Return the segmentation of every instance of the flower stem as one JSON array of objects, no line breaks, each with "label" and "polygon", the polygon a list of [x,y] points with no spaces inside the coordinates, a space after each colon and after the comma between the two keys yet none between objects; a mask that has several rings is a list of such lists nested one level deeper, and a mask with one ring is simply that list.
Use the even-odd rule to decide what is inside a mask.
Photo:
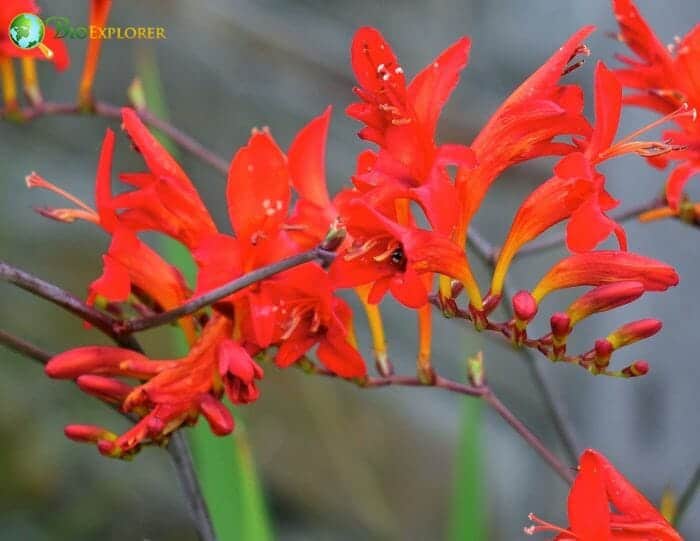
[{"label": "flower stem", "polygon": [[[102,332],[123,346],[142,353],[143,349],[133,336],[121,336],[114,331],[114,324],[116,320],[86,305],[71,294],[55,285],[44,281],[26,272],[0,261],[0,278],[9,282],[29,292],[46,299],[91,323]],[[196,475],[187,443],[182,434],[176,433],[171,439],[168,451],[173,460],[191,512],[200,541],[216,541],[213,526]],[[0,342],[25,355],[45,363],[51,355],[30,344],[3,331],[0,331]]]},{"label": "flower stem", "polygon": [[244,288],[284,271],[317,259],[326,260],[334,256],[333,254],[319,248],[316,248],[294,255],[253,271],[195,298],[172,310],[160,313],[156,315],[119,323],[118,334],[123,335],[148,329],[170,323],[184,316],[191,314],[220,300]]}]

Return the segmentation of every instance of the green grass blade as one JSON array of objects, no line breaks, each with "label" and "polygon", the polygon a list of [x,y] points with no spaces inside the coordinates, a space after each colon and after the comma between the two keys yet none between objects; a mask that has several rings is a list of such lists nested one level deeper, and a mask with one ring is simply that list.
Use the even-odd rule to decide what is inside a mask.
[{"label": "green grass blade", "polygon": [[[204,421],[188,432],[198,476],[218,537],[222,541],[237,540],[266,541],[274,538],[270,519],[245,430],[238,415],[235,434],[225,437],[218,437],[213,435]],[[167,119],[167,108],[156,62],[151,50],[141,49],[137,57],[137,72],[141,81],[145,98],[150,111],[160,118]],[[196,268],[186,248],[171,239],[164,239],[161,246],[164,256],[182,271],[189,283],[193,284]],[[187,344],[180,330],[172,333],[172,350],[179,355],[187,353]],[[178,149],[167,137],[157,134],[162,144],[177,158]]]},{"label": "green grass blade", "polygon": [[461,432],[458,450],[455,460],[455,469],[453,495],[451,505],[448,538],[451,541],[487,541],[487,519],[484,461],[481,436],[482,432],[483,404],[480,400],[465,398],[462,407]]}]

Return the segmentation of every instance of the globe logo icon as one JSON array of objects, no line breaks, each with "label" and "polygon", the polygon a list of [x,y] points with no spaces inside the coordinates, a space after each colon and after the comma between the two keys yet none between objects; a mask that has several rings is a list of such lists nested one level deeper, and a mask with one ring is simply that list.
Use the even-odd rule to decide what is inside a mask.
[{"label": "globe logo icon", "polygon": [[45,33],[45,25],[42,19],[36,15],[31,13],[20,13],[12,19],[8,32],[10,39],[15,46],[23,50],[29,50],[37,48],[49,59],[53,57],[53,51],[43,44]]}]

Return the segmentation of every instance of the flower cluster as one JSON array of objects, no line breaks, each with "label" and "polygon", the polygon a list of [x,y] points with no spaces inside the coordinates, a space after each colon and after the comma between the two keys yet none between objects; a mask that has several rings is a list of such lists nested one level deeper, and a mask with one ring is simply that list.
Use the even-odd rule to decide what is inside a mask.
[{"label": "flower cluster", "polygon": [[627,45],[636,58],[621,55],[617,58],[626,66],[615,71],[620,83],[632,91],[623,99],[626,104],[650,109],[674,120],[677,129],[666,131],[663,137],[681,147],[663,156],[652,159],[653,165],[663,168],[673,163],[666,185],[667,208],[650,212],[645,219],[650,219],[675,215],[691,223],[699,222],[700,206],[683,198],[684,187],[693,175],[700,173],[700,123],[696,122],[696,111],[700,104],[700,24],[696,24],[683,38],[676,37],[674,45],[665,46],[654,33],[631,0],[614,0],[614,11],[620,27],[619,40]]},{"label": "flower cluster", "polygon": [[[365,382],[367,368],[353,337],[353,313],[337,290],[353,287],[362,302],[373,336],[375,360],[382,375],[391,372],[378,305],[387,293],[417,313],[419,331],[418,374],[423,383],[435,382],[430,360],[432,303],[447,315],[464,317],[480,330],[500,331],[516,345],[537,348],[552,360],[581,365],[591,373],[630,377],[646,374],[649,365],[643,360],[616,371],[609,368],[613,351],[655,334],[662,326],[658,320],[645,319],[626,324],[595,343],[591,350],[573,357],[566,352],[567,337],[583,318],[629,303],[648,291],[663,291],[679,282],[673,267],[629,251],[624,229],[605,213],[619,203],[608,193],[599,164],[628,152],[659,160],[663,154],[682,152],[676,144],[636,140],[645,129],[615,141],[624,97],[618,77],[601,62],[595,67],[594,121],[584,116],[584,93],[578,85],[562,83],[562,78],[582,64],[581,56],[591,54],[583,42],[594,28],[581,28],[505,100],[470,145],[438,142],[436,134],[440,116],[468,61],[470,39],[461,37],[410,80],[392,49],[376,28],[359,28],[350,47],[359,100],[348,107],[346,113],[363,124],[358,136],[376,146],[361,152],[350,184],[333,197],[328,194],[324,164],[325,147],[331,116],[330,108],[302,128],[285,154],[266,128],[254,130],[247,144],[236,152],[230,164],[226,194],[231,232],[218,228],[187,174],[143,125],[136,110],[122,110],[122,127],[147,165],[144,172],[120,173],[120,181],[132,189],[113,194],[112,165],[115,135],[106,133],[97,167],[95,209],[33,173],[27,185],[51,190],[71,199],[76,208],[41,208],[42,215],[65,222],[83,219],[100,226],[111,238],[102,275],[89,286],[88,302],[122,316],[168,311],[225,283],[318,246],[334,250],[336,257],[309,261],[251,285],[215,303],[211,310],[183,316],[178,322],[192,347],[183,359],[152,360],[141,353],[118,347],[80,347],[52,358],[45,370],[53,378],[75,379],[82,390],[115,404],[140,420],[121,437],[100,427],[69,426],[68,437],[96,443],[103,455],[129,457],[144,443],[161,442],[173,431],[203,415],[217,435],[233,431],[233,418],[220,399],[225,395],[234,405],[256,401],[263,370],[257,362],[271,357],[281,369],[296,364],[315,366],[308,356],[313,347],[323,369],[339,377]],[[557,156],[553,172],[521,205],[496,260],[489,291],[484,294],[464,250],[469,226],[491,185],[510,167],[526,160]],[[489,318],[501,301],[506,275],[521,248],[553,226],[564,221],[570,255],[555,264],[530,291],[520,291],[513,299],[514,318],[498,324]],[[145,231],[156,231],[187,247],[197,265],[197,280],[192,291],[178,271],[141,239]],[[592,287],[564,311],[551,315],[552,332],[538,339],[528,338],[527,329],[544,297],[555,291],[582,286]],[[612,233],[620,249],[596,250]],[[467,307],[459,307],[461,291],[465,293]]]}]

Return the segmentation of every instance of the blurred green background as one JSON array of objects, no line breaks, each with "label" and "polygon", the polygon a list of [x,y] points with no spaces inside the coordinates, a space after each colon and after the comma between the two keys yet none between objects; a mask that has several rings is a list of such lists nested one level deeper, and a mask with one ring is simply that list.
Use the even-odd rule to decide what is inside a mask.
[{"label": "blurred green background", "polygon": [[[595,57],[614,63],[612,55],[621,48],[604,34],[617,30],[607,2],[441,0],[400,2],[361,0],[159,2],[127,0],[114,3],[111,25],[166,26],[168,39],[162,42],[106,42],[96,86],[97,97],[120,104],[137,70],[137,59],[152,55],[156,58],[172,122],[227,159],[246,141],[253,126],[268,125],[285,149],[298,129],[331,102],[335,108],[328,150],[328,174],[334,190],[347,183],[360,143],[355,136],[358,125],[343,116],[343,109],[352,99],[348,47],[354,28],[367,24],[379,27],[395,48],[407,73],[415,73],[461,34],[473,38],[471,60],[440,124],[440,138],[468,143],[501,100],[581,25],[595,23],[600,29],[588,42]],[[258,403],[238,411],[261,479],[277,539],[321,539],[519,539],[529,511],[564,524],[566,488],[498,416],[458,397],[428,389],[360,390],[346,384],[268,368]],[[49,381],[36,363],[2,349],[0,353],[0,540],[191,540],[196,538],[172,467],[164,451],[147,448],[131,464],[104,459],[92,448],[66,441],[61,428],[71,422],[103,424],[116,430],[124,427],[123,420],[67,383]],[[599,448],[652,499],[657,502],[665,486],[683,488],[699,457],[697,324],[700,308],[698,289],[697,230],[666,222],[649,226],[627,225],[631,249],[672,263],[679,269],[682,284],[665,294],[645,297],[630,307],[594,318],[578,329],[571,345],[578,351],[623,322],[639,317],[658,317],[666,322],[662,334],[615,357],[620,367],[639,357],[650,360],[653,372],[643,379],[627,381],[591,377],[579,369],[547,365],[545,374],[567,406],[582,446]],[[45,118],[28,125],[0,123],[0,257],[83,296],[87,284],[100,273],[100,256],[109,239],[87,224],[62,225],[36,216],[31,207],[57,203],[50,195],[25,190],[23,176],[33,170],[90,202],[100,141],[108,122],[101,118]],[[448,321],[436,322],[433,362],[449,377],[464,378],[464,358],[484,349],[489,379],[504,401],[561,455],[555,435],[521,357],[508,346]],[[0,327],[54,352],[104,340],[53,306],[0,283]],[[519,200],[550,173],[551,160],[514,168],[493,190],[475,223],[494,244],[502,241]],[[627,205],[643,201],[659,190],[663,176],[632,156],[605,165],[610,191]],[[384,304],[390,354],[398,370],[412,371],[415,350],[415,321],[412,314],[389,301]],[[666,43],[700,19],[697,2],[677,0],[661,3],[646,0],[638,3]],[[227,228],[223,177],[190,156],[182,154],[181,161],[222,226]],[[71,41],[71,71],[59,75],[45,65],[40,72],[44,94],[58,102],[73,99],[85,42]],[[531,287],[564,250],[518,261],[512,272],[515,287]],[[86,23],[86,2],[43,1],[44,15],[68,15],[77,24]],[[456,479],[465,475],[465,457],[475,460],[484,482],[458,500],[452,499]],[[158,357],[175,350],[168,331],[153,331],[142,337],[147,350]],[[122,136],[115,161],[119,170],[138,170],[143,167]],[[461,534],[457,518],[476,514],[484,519],[489,534]],[[574,295],[559,295],[547,300],[535,327],[544,332],[548,314],[564,305]],[[696,501],[684,520],[686,539],[700,539],[700,515]],[[619,133],[625,134],[652,117],[644,112],[628,111]],[[589,88],[593,61],[569,77]],[[361,313],[356,322],[366,354],[369,350]],[[487,269],[477,266],[485,285]]]}]

